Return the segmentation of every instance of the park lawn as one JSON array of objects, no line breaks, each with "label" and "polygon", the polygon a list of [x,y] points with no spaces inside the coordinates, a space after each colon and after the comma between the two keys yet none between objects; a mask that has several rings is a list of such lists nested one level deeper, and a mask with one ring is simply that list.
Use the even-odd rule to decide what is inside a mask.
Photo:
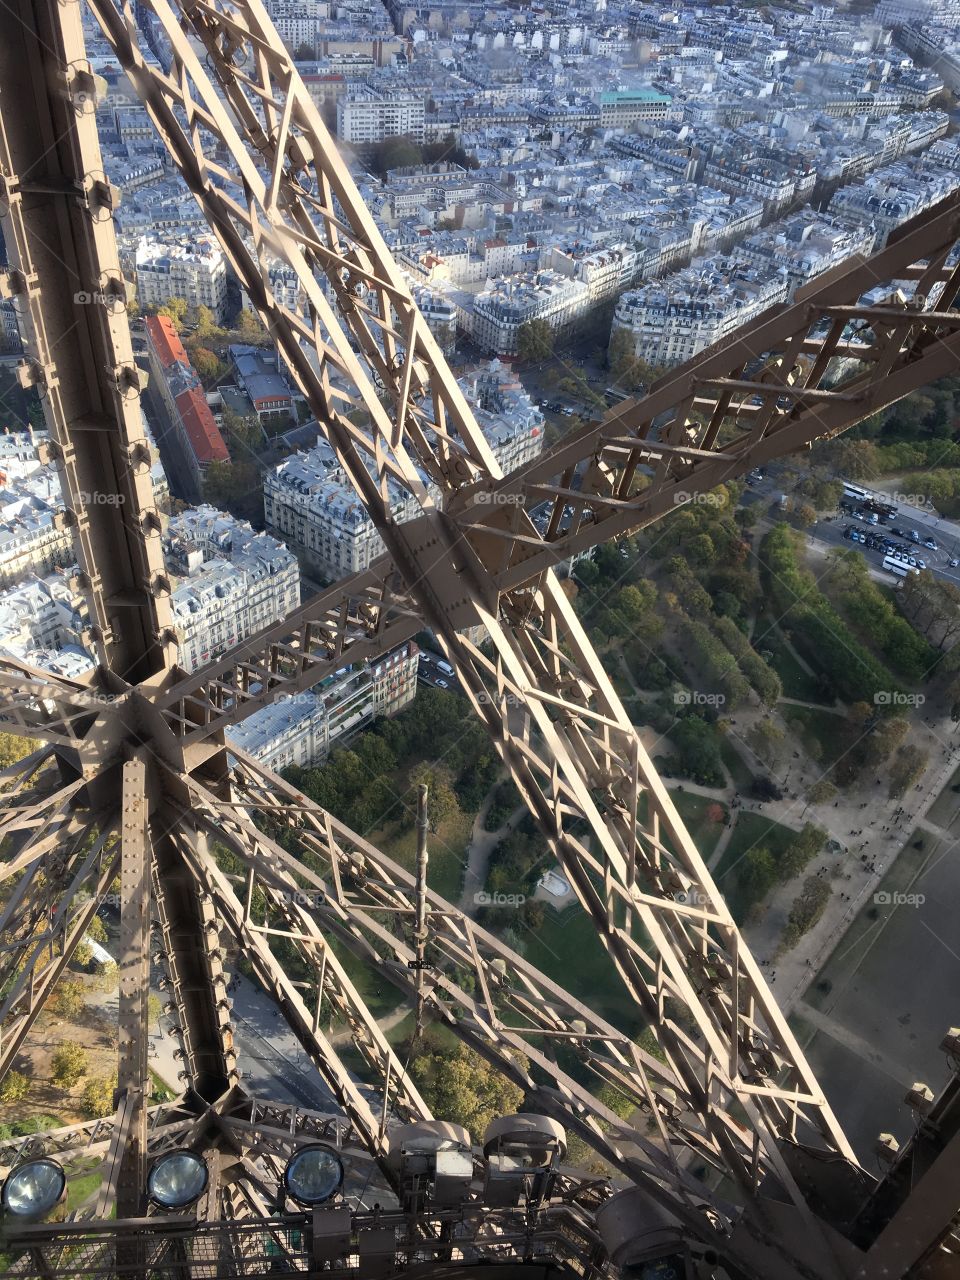
[{"label": "park lawn", "polygon": [[629,1036],[638,1035],[646,1023],[641,1011],[628,994],[597,934],[595,924],[579,905],[573,905],[560,912],[548,905],[544,923],[539,930],[522,932],[522,950],[525,959],[577,999]]},{"label": "park lawn", "polygon": [[757,652],[770,651],[769,664],[780,678],[785,696],[802,700],[823,703],[823,695],[816,678],[805,670],[789,647],[779,626],[767,615],[761,615],[757,620],[750,640]]},{"label": "park lawn", "polygon": [[930,821],[943,828],[949,828],[960,812],[960,794],[955,788],[960,787],[960,768],[958,768],[951,777],[929,810],[927,815]]},{"label": "park lawn", "polygon": [[[449,901],[458,901],[462,887],[467,849],[476,813],[460,811],[442,824],[437,832],[430,835],[428,842],[429,857],[428,874],[428,887]],[[415,870],[417,832],[414,827],[403,827],[393,822],[387,826],[368,834],[367,839],[385,855],[411,872]]]},{"label": "park lawn", "polygon": [[735,868],[746,853],[756,847],[766,847],[777,860],[797,834],[793,829],[771,820],[758,813],[739,811],[731,837],[714,872],[714,877],[728,907],[736,922],[742,924],[751,904],[749,899],[741,893]]},{"label": "park lawn", "polygon": [[844,717],[831,711],[797,706],[781,702],[778,706],[778,710],[799,738],[811,758],[828,767],[833,765],[841,754],[843,737],[838,731],[844,723]]},{"label": "park lawn", "polygon": [[720,734],[720,751],[721,759],[731,777],[735,790],[739,792],[746,792],[751,786],[754,775],[750,766],[737,749],[735,745],[726,734]]},{"label": "park lawn", "polygon": [[707,861],[712,853],[724,828],[724,821],[717,822],[708,820],[707,813],[710,808],[720,803],[725,815],[728,811],[727,806],[718,801],[689,792],[672,789],[669,794],[702,858]]}]

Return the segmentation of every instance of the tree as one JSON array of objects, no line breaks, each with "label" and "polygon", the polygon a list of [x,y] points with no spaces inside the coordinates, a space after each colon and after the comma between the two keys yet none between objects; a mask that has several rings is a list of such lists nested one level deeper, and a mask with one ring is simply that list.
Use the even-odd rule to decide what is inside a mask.
[{"label": "tree", "polygon": [[746,740],[758,758],[767,765],[775,764],[780,758],[782,754],[785,735],[784,730],[771,719],[767,718],[755,723],[746,735]]},{"label": "tree", "polygon": [[237,321],[237,332],[243,343],[250,345],[264,345],[269,343],[269,336],[258,315],[245,308],[240,311]]},{"label": "tree", "polygon": [[86,969],[91,963],[93,959],[93,952],[91,946],[86,941],[80,940],[74,949],[72,960],[73,963],[82,969]]},{"label": "tree", "polygon": [[786,950],[795,945],[803,935],[811,929],[821,918],[831,895],[831,887],[828,881],[818,876],[809,876],[804,882],[803,888],[793,903],[782,939],[781,949]]},{"label": "tree", "polygon": [[225,337],[226,331],[218,325],[213,311],[208,307],[199,303],[196,309],[196,319],[195,338],[200,341],[220,340]]},{"label": "tree", "polygon": [[34,745],[31,739],[0,731],[0,769],[5,768],[22,760],[34,750]]},{"label": "tree", "polygon": [[0,1102],[5,1103],[22,1102],[30,1092],[31,1082],[27,1076],[11,1069],[0,1083]]},{"label": "tree", "polygon": [[534,319],[520,325],[517,332],[517,350],[518,358],[523,361],[540,361],[549,357],[553,350],[553,332],[546,320]]},{"label": "tree", "polygon": [[294,61],[311,61],[315,59],[315,47],[306,41],[302,41],[297,47],[293,54]]},{"label": "tree", "polygon": [[409,778],[411,791],[407,799],[409,818],[414,819],[416,812],[418,785],[425,783],[428,788],[428,812],[431,831],[435,832],[460,812],[459,804],[450,783],[450,773],[439,766],[422,763],[410,771]]},{"label": "tree", "polygon": [[809,503],[802,503],[795,510],[795,518],[802,527],[808,527],[814,524],[817,519],[817,513],[815,508]]},{"label": "tree", "polygon": [[636,391],[645,388],[659,376],[660,370],[637,355],[633,334],[629,329],[616,327],[611,333],[607,356],[608,364],[614,385],[626,391]]},{"label": "tree", "polygon": [[185,298],[178,297],[169,298],[162,306],[157,308],[157,315],[169,317],[175,330],[179,333],[184,322],[188,309],[188,304]]},{"label": "tree", "polygon": [[226,366],[214,352],[205,347],[199,346],[193,349],[191,353],[191,361],[197,373],[206,386],[211,384],[223,375],[226,370]]},{"label": "tree", "polygon": [[92,1077],[87,1080],[80,1097],[79,1108],[82,1114],[89,1119],[96,1119],[111,1114],[114,1109],[114,1100],[115,1082],[105,1077]]},{"label": "tree", "polygon": [[476,1140],[480,1140],[494,1117],[515,1113],[523,1102],[524,1090],[505,1078],[476,1053],[461,1045],[452,1052],[445,1050],[414,1059],[411,1071],[435,1117],[465,1126]]},{"label": "tree", "polygon": [[86,1072],[88,1064],[88,1056],[86,1050],[79,1044],[68,1042],[58,1048],[52,1057],[53,1080],[59,1087],[68,1090],[74,1087]]},{"label": "tree", "polygon": [[837,787],[827,779],[824,778],[812,785],[807,792],[807,799],[809,803],[817,804],[824,803],[834,798],[837,793]]},{"label": "tree", "polygon": [[102,945],[107,943],[108,939],[106,928],[102,920],[98,915],[94,915],[89,924],[85,935],[93,941]]},{"label": "tree", "polygon": [[820,854],[829,832],[810,823],[806,823],[802,830],[788,845],[781,856],[780,863],[781,876],[785,880],[800,874],[814,857]]},{"label": "tree", "polygon": [[85,1007],[85,997],[83,983],[78,979],[63,979],[57,984],[48,1005],[54,1013],[68,1020],[76,1020],[80,1015]]},{"label": "tree", "polygon": [[404,136],[394,136],[377,143],[372,150],[370,166],[374,173],[383,178],[389,170],[419,165],[423,159],[421,149],[412,138]]},{"label": "tree", "polygon": [[917,782],[926,768],[930,753],[914,744],[907,744],[898,748],[889,767],[889,778],[888,795],[892,799],[901,797],[909,787]]},{"label": "tree", "polygon": [[740,886],[754,903],[762,900],[778,880],[778,869],[773,856],[768,849],[761,847],[754,847],[745,854],[738,870],[737,880]]}]

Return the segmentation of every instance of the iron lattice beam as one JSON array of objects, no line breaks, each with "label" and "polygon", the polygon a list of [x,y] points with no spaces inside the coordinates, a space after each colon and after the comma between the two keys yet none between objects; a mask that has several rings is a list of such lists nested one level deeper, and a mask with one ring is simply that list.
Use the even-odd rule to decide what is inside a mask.
[{"label": "iron lattice beam", "polygon": [[[679,484],[709,487],[818,436],[833,434],[956,362],[955,280],[945,265],[956,234],[956,202],[944,205],[896,244],[883,265],[918,282],[918,303],[858,310],[861,263],[801,299],[808,309],[769,313],[744,337],[663,381],[648,398],[547,455],[554,512],[544,545],[524,509],[541,499],[546,473],[529,468],[506,481],[259,1],[151,5],[173,56],[166,74],[140,56],[132,11],[94,0],[90,6],[317,417],[386,545],[387,556],[365,580],[349,584],[191,685],[166,674],[173,650],[164,618],[164,580],[127,391],[129,338],[121,310],[82,308],[54,358],[49,335],[62,311],[70,274],[109,279],[112,236],[91,232],[77,186],[78,160],[93,161],[94,125],[53,74],[74,66],[87,76],[76,9],[38,0],[16,16],[40,42],[2,65],[18,88],[33,71],[42,142],[54,146],[63,179],[57,191],[29,181],[38,154],[4,81],[2,175],[31,317],[37,377],[47,391],[50,416],[108,687],[124,695],[121,713],[100,710],[75,753],[83,797],[114,781],[134,742],[150,741],[151,868],[164,960],[183,1043],[186,1079],[211,1107],[237,1080],[219,934],[228,927],[260,961],[304,1044],[332,1072],[337,1057],[310,1023],[304,999],[277,972],[258,926],[204,845],[210,830],[225,830],[303,954],[328,966],[319,983],[346,1006],[355,1001],[313,917],[284,896],[307,868],[282,862],[279,847],[234,814],[264,783],[227,778],[219,731],[277,692],[319,680],[324,664],[402,634],[417,614],[439,634],[465,689],[611,955],[626,989],[658,1032],[666,1063],[654,1065],[605,1028],[568,1025],[568,997],[554,989],[538,1023],[531,1007],[545,989],[526,971],[519,998],[493,985],[495,942],[453,914],[441,936],[449,957],[468,954],[483,993],[462,1021],[452,1014],[461,992],[443,976],[430,993],[439,1011],[504,1067],[520,1042],[540,1054],[551,1032],[597,1040],[597,1074],[632,1088],[657,1120],[665,1151],[624,1159],[619,1128],[602,1140],[603,1109],[559,1073],[552,1095],[533,1076],[523,1081],[699,1234],[712,1239],[713,1221],[688,1205],[689,1188],[671,1149],[679,1143],[710,1154],[731,1178],[743,1210],[737,1255],[749,1275],[769,1274],[835,1276],[844,1273],[780,1153],[783,1142],[807,1141],[852,1160],[851,1150],[549,566],[570,551],[650,521],[679,503]],[[367,905],[341,886],[324,900],[323,922],[396,977],[405,951],[377,913],[410,910],[410,890],[389,866],[313,810],[301,829],[311,854],[324,851],[333,875],[369,860],[379,876]],[[787,1191],[803,1240],[772,1237],[758,1184],[769,1170]],[[279,305],[266,283],[272,257],[292,265],[309,301],[303,315]],[[78,696],[61,684],[58,699],[29,690],[14,719],[26,733],[35,707],[53,701],[60,723]],[[390,480],[416,496],[422,516],[399,527],[390,512]],[[81,482],[95,474],[121,520],[94,520]],[[415,1097],[373,1037],[384,1096]],[[351,1113],[373,1155],[382,1155],[385,1132],[356,1105]],[[170,740],[191,735],[198,745],[186,774]],[[483,652],[459,633],[475,621],[485,626],[492,648]],[[264,1201],[252,1182],[241,1193],[253,1215],[264,1215]],[[13,1015],[35,1017],[51,973],[41,970],[41,994]],[[675,1088],[682,1115],[663,1117],[664,1088]],[[270,816],[290,829],[295,802],[287,797]],[[534,1029],[503,1024],[507,1009],[530,1015]],[[62,248],[63,277],[35,229]],[[19,852],[18,871],[34,865],[40,840]],[[110,208],[98,179],[85,208]],[[228,1180],[212,1196],[239,1212]],[[522,496],[514,504],[484,502],[491,491]],[[190,815],[196,801],[208,810],[204,829]],[[127,1137],[120,1117],[112,1140],[119,1150]],[[357,403],[367,414],[358,425],[345,412]],[[316,279],[323,274],[336,302],[331,307]],[[370,1032],[361,1004],[354,1032]]]}]

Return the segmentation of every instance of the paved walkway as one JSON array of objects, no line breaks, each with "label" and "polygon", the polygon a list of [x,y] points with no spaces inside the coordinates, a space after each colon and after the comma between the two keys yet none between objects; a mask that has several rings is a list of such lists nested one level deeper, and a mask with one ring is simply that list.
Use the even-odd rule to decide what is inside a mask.
[{"label": "paved walkway", "polygon": [[518,806],[503,825],[493,832],[486,830],[483,824],[493,800],[495,786],[487,795],[474,821],[467,852],[464,882],[459,905],[461,911],[468,915],[474,915],[478,905],[474,897],[485,886],[489,859],[497,844],[509,834],[527,811],[525,805]]}]

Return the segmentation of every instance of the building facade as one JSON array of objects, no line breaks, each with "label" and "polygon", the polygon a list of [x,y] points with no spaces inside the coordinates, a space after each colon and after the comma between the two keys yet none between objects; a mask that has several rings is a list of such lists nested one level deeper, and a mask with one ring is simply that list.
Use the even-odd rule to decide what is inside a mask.
[{"label": "building facade", "polygon": [[342,746],[379,716],[394,714],[410,703],[416,695],[419,649],[412,641],[372,662],[343,668],[310,691],[293,695],[278,694],[276,700],[227,731],[227,741],[252,755],[271,770],[279,771],[292,766],[309,767],[322,763],[334,748]]}]

